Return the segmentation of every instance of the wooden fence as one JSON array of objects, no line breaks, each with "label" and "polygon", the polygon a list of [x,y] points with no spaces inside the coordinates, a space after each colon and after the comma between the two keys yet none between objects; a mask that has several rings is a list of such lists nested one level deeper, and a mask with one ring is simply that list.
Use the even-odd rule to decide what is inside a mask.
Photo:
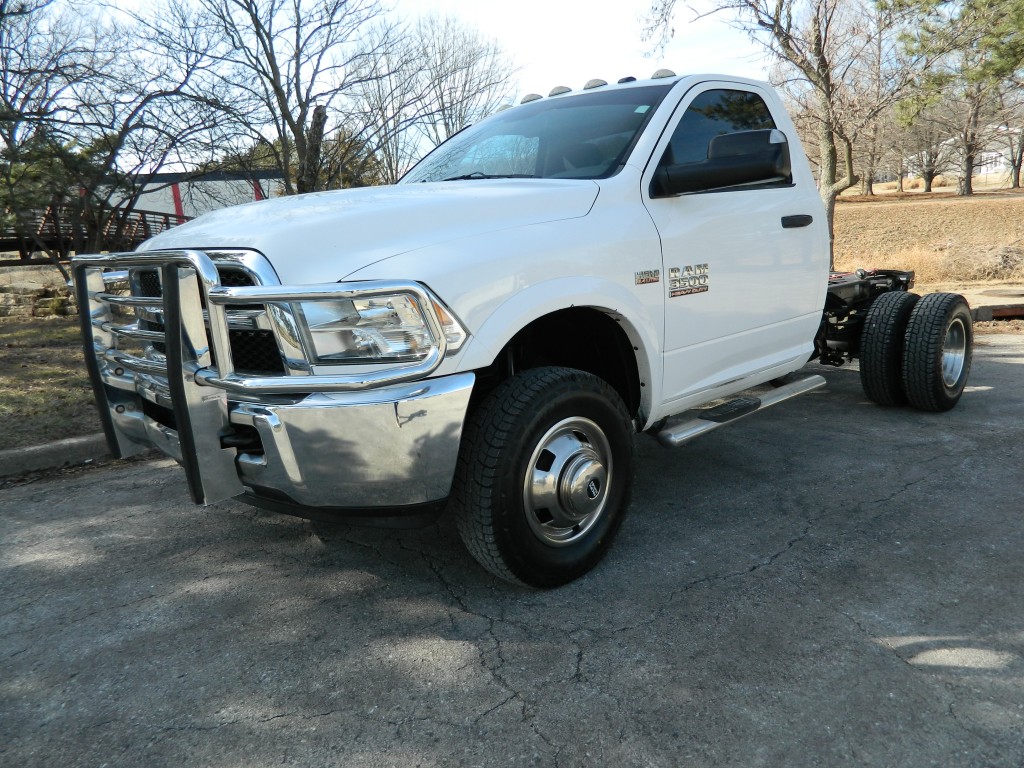
[{"label": "wooden fence", "polygon": [[[72,206],[50,206],[27,217],[27,225],[0,227],[0,254],[17,254],[18,258],[4,260],[0,255],[0,267],[48,262],[52,263],[46,255],[47,251],[65,260],[71,252],[81,250],[90,239],[80,209]],[[128,213],[115,211],[110,213],[101,229],[100,237],[103,251],[132,251],[145,240],[189,219],[172,214],[150,211],[134,210]],[[33,258],[33,254],[39,254],[43,259]]]}]

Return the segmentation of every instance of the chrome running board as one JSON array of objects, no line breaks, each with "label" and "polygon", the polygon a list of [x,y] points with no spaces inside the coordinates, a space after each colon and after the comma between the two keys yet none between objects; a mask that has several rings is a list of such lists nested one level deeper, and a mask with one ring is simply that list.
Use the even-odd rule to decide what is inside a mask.
[{"label": "chrome running board", "polygon": [[821,375],[813,375],[774,389],[758,397],[746,396],[734,399],[713,408],[694,412],[698,415],[679,422],[669,425],[656,434],[659,440],[665,447],[677,447],[701,435],[733,422],[743,417],[760,411],[789,399],[815,390],[825,385],[826,381]]}]

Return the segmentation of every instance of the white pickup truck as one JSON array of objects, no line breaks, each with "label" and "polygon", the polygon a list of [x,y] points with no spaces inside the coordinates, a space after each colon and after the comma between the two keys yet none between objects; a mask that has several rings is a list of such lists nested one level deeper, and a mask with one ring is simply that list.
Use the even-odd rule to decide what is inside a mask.
[{"label": "white pickup truck", "polygon": [[[792,123],[769,85],[725,76],[678,76],[662,70],[648,81],[590,82],[578,93],[559,88],[489,117],[436,148],[395,186],[346,190],[264,201],[211,213],[150,239],[137,253],[77,256],[74,269],[88,364],[104,428],[116,457],[156,447],[180,461],[197,504],[229,498],[300,516],[396,525],[424,523],[448,506],[472,555],[497,576],[539,587],[560,585],[590,570],[606,552],[629,504],[634,435],[649,432],[671,446],[824,383],[821,376],[788,377],[812,359],[837,366],[857,356],[866,395],[880,403],[941,411],[958,402],[970,368],[972,325],[967,304],[956,294],[913,295],[911,272],[830,273],[829,238],[822,205]],[[778,386],[758,396],[746,391],[772,382]]]}]

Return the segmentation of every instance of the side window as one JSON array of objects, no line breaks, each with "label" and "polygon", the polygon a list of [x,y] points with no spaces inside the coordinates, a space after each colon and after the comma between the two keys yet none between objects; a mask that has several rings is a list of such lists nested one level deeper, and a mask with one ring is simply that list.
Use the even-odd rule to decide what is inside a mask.
[{"label": "side window", "polygon": [[707,91],[698,95],[686,110],[674,132],[661,164],[665,165],[694,163],[707,160],[710,140],[719,135],[751,130],[772,129],[776,127],[769,110],[762,98],[755,93],[735,90],[718,89]]}]

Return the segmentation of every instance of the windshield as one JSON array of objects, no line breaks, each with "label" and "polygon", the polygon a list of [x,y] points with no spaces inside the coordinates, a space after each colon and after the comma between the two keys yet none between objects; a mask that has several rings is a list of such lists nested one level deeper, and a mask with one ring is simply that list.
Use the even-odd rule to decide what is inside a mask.
[{"label": "windshield", "polygon": [[558,178],[591,179],[606,178],[619,170],[645,124],[673,84],[598,91],[566,97],[538,100],[498,114],[458,134],[432,151],[401,180],[406,183],[486,178]]}]

